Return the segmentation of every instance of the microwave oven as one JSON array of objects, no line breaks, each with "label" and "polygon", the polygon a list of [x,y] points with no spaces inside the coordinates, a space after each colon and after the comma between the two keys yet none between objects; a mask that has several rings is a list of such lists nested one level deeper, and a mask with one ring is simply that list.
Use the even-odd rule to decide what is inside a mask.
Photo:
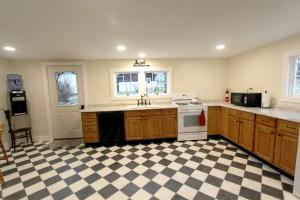
[{"label": "microwave oven", "polygon": [[238,106],[251,107],[261,107],[261,93],[231,93],[231,104],[238,105]]}]

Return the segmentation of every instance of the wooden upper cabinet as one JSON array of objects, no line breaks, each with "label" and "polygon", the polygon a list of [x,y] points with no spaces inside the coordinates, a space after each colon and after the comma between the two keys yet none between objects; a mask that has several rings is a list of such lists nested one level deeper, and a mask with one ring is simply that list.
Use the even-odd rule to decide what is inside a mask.
[{"label": "wooden upper cabinet", "polygon": [[235,116],[231,115],[229,115],[228,124],[228,129],[227,138],[236,143],[238,143],[239,135],[239,118]]},{"label": "wooden upper cabinet", "polygon": [[152,139],[161,138],[161,116],[153,116],[149,117],[144,117],[143,120],[143,137],[147,139]]},{"label": "wooden upper cabinet", "polygon": [[165,138],[176,138],[178,134],[178,129],[177,114],[177,110],[175,109],[164,109],[162,113],[162,129],[161,136]]},{"label": "wooden upper cabinet", "polygon": [[126,140],[139,140],[143,139],[143,118],[141,117],[125,117],[125,136]]},{"label": "wooden upper cabinet", "polygon": [[254,153],[258,156],[267,161],[271,163],[273,163],[274,158],[275,138],[275,128],[273,127],[269,127],[265,125],[259,124],[257,122],[255,129],[255,140],[254,145],[255,143],[254,149]]},{"label": "wooden upper cabinet", "polygon": [[288,173],[292,175],[294,175],[296,162],[297,151],[299,132],[299,124],[296,123],[283,120],[278,120],[278,123],[276,135],[275,154],[274,163],[275,165]]},{"label": "wooden upper cabinet", "polygon": [[100,137],[98,120],[98,116],[96,112],[85,112],[81,113],[82,120],[82,124],[83,136],[84,143],[96,143],[100,142]]},{"label": "wooden upper cabinet", "polygon": [[253,122],[246,120],[240,119],[239,128],[239,137],[238,144],[245,148],[246,149],[250,151],[253,151],[254,139],[254,122]]},{"label": "wooden upper cabinet", "polygon": [[220,119],[219,110],[220,110],[219,106],[210,106],[208,107],[208,111],[207,118],[208,116],[207,122],[208,120],[207,129],[209,130],[207,130],[209,135],[219,134],[219,128],[218,123],[220,123]]}]

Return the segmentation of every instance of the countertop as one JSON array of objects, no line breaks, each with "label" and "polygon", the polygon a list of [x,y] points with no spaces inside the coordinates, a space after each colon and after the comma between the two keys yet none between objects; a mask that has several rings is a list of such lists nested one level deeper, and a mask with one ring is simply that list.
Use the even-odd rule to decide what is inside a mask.
[{"label": "countertop", "polygon": [[[280,119],[282,119],[295,122],[300,123],[300,112],[295,111],[291,110],[287,110],[278,108],[270,108],[248,107],[244,107],[238,106],[220,101],[204,101],[203,103],[207,105],[208,106],[221,106],[229,108],[237,109],[243,111],[249,112],[251,113],[263,115]],[[177,108],[178,106],[171,103],[165,103],[163,104],[156,104],[148,106],[126,105],[99,105],[89,106],[85,109],[81,110],[81,112],[97,112],[118,111],[122,111],[141,110],[158,109]]]},{"label": "countertop", "polygon": [[269,108],[251,107],[247,107],[237,106],[229,103],[218,101],[209,101],[204,103],[208,105],[209,106],[221,106],[235,109],[252,113],[257,114],[263,115],[280,119],[282,119],[295,122],[300,123],[300,112],[289,109],[273,108]]},{"label": "countertop", "polygon": [[141,110],[160,109],[175,108],[179,107],[178,106],[171,103],[165,103],[163,104],[156,104],[144,106],[130,105],[96,105],[90,106],[80,111],[83,112],[100,112],[117,111],[124,111]]}]

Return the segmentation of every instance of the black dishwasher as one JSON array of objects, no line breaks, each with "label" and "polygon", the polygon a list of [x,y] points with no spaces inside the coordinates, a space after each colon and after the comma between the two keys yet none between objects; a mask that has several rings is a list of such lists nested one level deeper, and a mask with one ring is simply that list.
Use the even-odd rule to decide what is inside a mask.
[{"label": "black dishwasher", "polygon": [[98,119],[100,135],[100,144],[106,146],[118,145],[122,145],[125,144],[125,140],[124,121],[124,112],[116,111],[114,112],[102,112],[98,113]]}]

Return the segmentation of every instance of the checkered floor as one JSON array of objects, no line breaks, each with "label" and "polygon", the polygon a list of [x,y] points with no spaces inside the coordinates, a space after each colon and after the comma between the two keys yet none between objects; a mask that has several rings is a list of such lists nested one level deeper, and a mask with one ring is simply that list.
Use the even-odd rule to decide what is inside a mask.
[{"label": "checkered floor", "polygon": [[176,142],[155,144],[118,146],[93,148],[82,145],[75,147],[50,149],[45,143],[35,143],[34,146],[28,145],[20,145],[14,153],[9,152],[10,160],[8,165],[1,161],[0,166],[7,182],[1,188],[0,199],[65,199],[139,199],[231,199],[295,199],[291,193],[294,182],[224,141],[211,139],[208,141],[200,141]]}]

